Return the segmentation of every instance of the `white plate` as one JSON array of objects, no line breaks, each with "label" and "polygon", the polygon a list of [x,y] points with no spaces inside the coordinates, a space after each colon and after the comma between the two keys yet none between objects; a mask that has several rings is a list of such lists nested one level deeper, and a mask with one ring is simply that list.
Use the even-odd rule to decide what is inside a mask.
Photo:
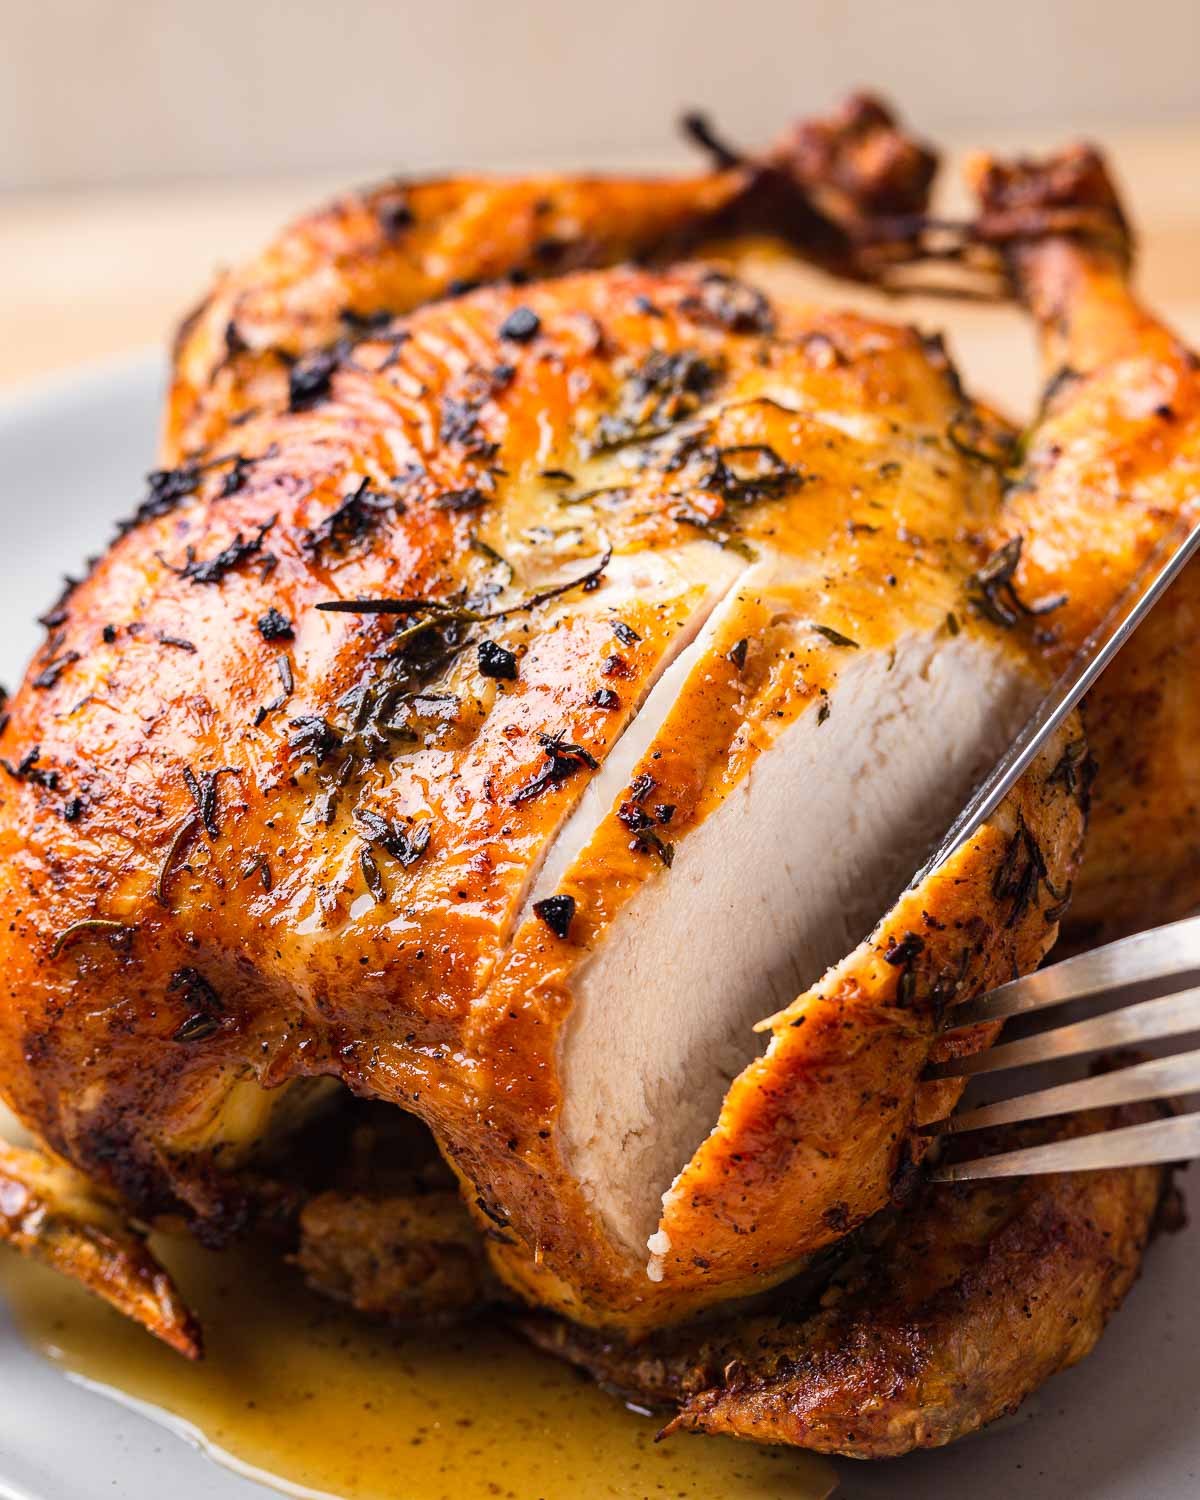
[{"label": "white plate", "polygon": [[[1095,1354],[1080,1367],[1052,1380],[1014,1419],[951,1449],[878,1465],[842,1465],[843,1487],[848,1500],[1015,1500],[1193,1500],[1200,1492],[1200,1226],[1157,1243],[1149,1255],[1145,1278],[1132,1293]],[[0,530],[4,588],[0,594],[0,679],[13,685],[42,632],[32,621],[54,596],[61,578],[107,541],[115,517],[131,511],[152,458],[159,415],[161,361],[150,355],[98,368],[0,404]],[[263,1500],[263,1488],[214,1464],[154,1421],[80,1385],[24,1347],[0,1305],[0,1500]]]}]

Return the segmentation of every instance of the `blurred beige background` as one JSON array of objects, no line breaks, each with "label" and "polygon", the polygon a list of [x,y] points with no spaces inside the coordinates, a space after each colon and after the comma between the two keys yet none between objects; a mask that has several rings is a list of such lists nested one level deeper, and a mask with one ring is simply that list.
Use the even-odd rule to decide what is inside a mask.
[{"label": "blurred beige background", "polygon": [[386,172],[580,165],[616,168],[686,162],[673,128],[682,107],[705,107],[735,141],[764,142],[795,114],[826,107],[851,87],[867,85],[889,95],[912,125],[940,143],[1038,147],[1086,133],[1110,146],[1144,232],[1143,283],[1200,337],[1200,0],[891,0],[557,0],[458,0],[331,5],[318,0],[0,0],[0,386],[162,340],[171,324],[203,290],[216,264],[245,255],[290,214],[344,185]]}]

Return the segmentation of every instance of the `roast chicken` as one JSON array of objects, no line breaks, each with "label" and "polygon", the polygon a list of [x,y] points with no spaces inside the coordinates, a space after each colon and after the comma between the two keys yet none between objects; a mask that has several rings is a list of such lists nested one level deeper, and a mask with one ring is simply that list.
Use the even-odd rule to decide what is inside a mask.
[{"label": "roast chicken", "polygon": [[[979,167],[980,215],[960,230],[960,257],[1010,281],[1042,333],[1050,389],[1024,434],[966,392],[942,341],[888,321],[794,304],[759,273],[750,247],[768,233],[834,273],[885,284],[929,250],[923,210],[934,163],[878,105],[859,100],[754,159],[716,145],[718,169],[687,180],[392,183],[299,223],[253,264],[224,277],[178,337],[161,468],[104,558],[47,613],[48,639],[8,708],[0,805],[0,1080],[6,1100],[55,1160],[7,1159],[4,1181],[48,1209],[7,1236],[87,1276],[108,1215],[185,1226],[210,1244],[284,1220],[312,1279],[379,1315],[392,1295],[355,1268],[356,1225],[411,1247],[424,1223],[462,1275],[404,1252],[434,1303],[516,1297],[596,1333],[558,1341],[632,1340],[808,1273],[911,1189],[934,1121],[954,1107],[956,1084],[922,1082],[928,1062],[990,1042],[990,1028],[944,1034],[955,1005],[1038,963],[1054,943],[1080,866],[1094,765],[1079,721],[1070,722],[999,811],[944,866],[912,884],[914,869],[1074,649],[1188,503],[1196,465],[1200,382],[1193,357],[1130,293],[1128,228],[1099,158],[1079,150],[1042,164]],[[466,1204],[429,1218],[329,1194],[298,1209],[279,1177],[299,1131],[336,1130],[346,1092],[414,1114],[431,1130]],[[1168,772],[1173,753],[1124,750],[1109,707],[1104,870],[1090,879],[1093,925],[1137,920],[1121,783]],[[189,1353],[198,1337],[143,1245],[123,1226],[108,1240],[110,1296]],[[1162,1180],[1139,1177],[1128,1264],[1135,1266]],[[1187,719],[1163,692],[1147,730],[1170,741]],[[1162,643],[1122,670],[1157,672]]]}]

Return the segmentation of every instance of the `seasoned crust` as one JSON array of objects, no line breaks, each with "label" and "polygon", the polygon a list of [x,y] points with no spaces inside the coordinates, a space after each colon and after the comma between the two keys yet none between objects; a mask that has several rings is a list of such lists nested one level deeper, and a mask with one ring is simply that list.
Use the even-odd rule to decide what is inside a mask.
[{"label": "seasoned crust", "polygon": [[[785,1289],[776,1294],[778,1305],[719,1324],[659,1334],[633,1346],[559,1321],[527,1317],[520,1325],[537,1344],[571,1360],[627,1397],[675,1411],[665,1430],[710,1432],[858,1458],[888,1457],[953,1441],[1009,1412],[1051,1375],[1086,1356],[1135,1279],[1162,1195],[1166,1169],[1142,1168],[946,1186],[922,1185],[902,1211],[865,1230],[865,1239],[834,1274],[815,1309],[788,1304]],[[959,1154],[1044,1141],[1137,1122],[1153,1115],[1152,1107],[1128,1107],[957,1143]]]},{"label": "seasoned crust", "polygon": [[869,95],[852,95],[828,116],[802,120],[765,152],[740,152],[718,144],[706,124],[690,120],[690,134],[716,158],[716,171],[694,177],[631,179],[598,176],[388,181],[342,199],[291,224],[259,257],[223,275],[207,298],[184,320],[174,341],[172,382],[163,430],[162,461],[171,466],[207,447],[247,411],[282,405],[293,361],[351,338],[372,320],[397,315],[479,284],[508,278],[535,279],[630,261],[666,264],[727,236],[772,234],[787,240],[795,252],[840,275],[871,281],[893,253],[884,219],[923,212],[937,163],[935,154],[905,133],[887,107]]},{"label": "seasoned crust", "polygon": [[[647,1281],[644,1262],[607,1245],[560,1150],[555,1040],[571,999],[565,979],[624,902],[663,869],[611,814],[612,856],[580,899],[569,941],[533,921],[515,946],[512,931],[532,865],[618,734],[727,554],[678,502],[681,482],[703,494],[713,461],[705,448],[674,461],[693,417],[721,444],[775,454],[767,485],[734,476],[706,501],[714,523],[789,559],[822,556],[822,575],[787,584],[786,618],[821,622],[835,575],[839,615],[867,651],[913,629],[946,635],[971,565],[962,517],[990,515],[1000,498],[995,470],[948,441],[963,393],[915,333],[849,315],[795,314],[707,267],[656,273],[622,270],[478,292],[374,330],[295,393],[294,410],[265,413],[237,428],[237,448],[158,477],[133,524],[70,598],[11,710],[0,814],[0,852],[6,864],[4,1087],[32,1127],[147,1215],[182,1210],[208,1236],[238,1231],[252,1211],[237,1175],[291,1081],[326,1074],[423,1115],[467,1179],[477,1213],[513,1243],[494,1247],[506,1275],[531,1292],[596,1318],[667,1320],[756,1274],[785,1274],[796,1251],[721,1255],[718,1274]],[[837,675],[846,649],[808,631],[802,654],[784,651],[743,681],[727,654],[717,654],[694,709],[699,732],[676,744],[673,838],[679,839]],[[487,635],[521,660],[513,683],[481,677],[454,608],[412,620],[316,611],[335,594],[452,602],[494,585],[497,553],[522,574],[507,597],[541,597],[546,583],[592,581],[494,623]],[[530,534],[561,517],[562,464],[581,475],[625,462],[595,449],[595,436],[648,460],[621,477],[619,504],[573,510],[581,536],[551,575]],[[1080,816],[1065,788],[1048,782],[1025,813],[1057,891],[1069,881]],[[963,995],[1012,962],[1033,963],[1053,934],[1046,888],[1014,924],[1004,903],[982,922],[1004,932]],[[898,970],[875,953],[868,987],[899,1047],[869,1057],[919,1072],[933,1037],[931,1012],[893,1019]],[[904,1088],[891,1125],[872,1136],[864,1213],[898,1168],[912,1092]],[[1025,671],[1001,631],[963,616],[963,634]],[[614,614],[635,639],[624,651],[617,711],[608,706]],[[999,824],[973,880],[987,887],[1014,833]],[[817,1202],[807,1171],[790,1171],[794,1190]],[[727,1231],[707,1213],[695,1238]],[[849,434],[822,416],[854,411]],[[868,498],[879,501],[869,526],[855,525]],[[769,1069],[796,1056],[786,1038]],[[434,648],[414,662],[408,639]]]},{"label": "seasoned crust", "polygon": [[[1039,162],[986,162],[975,171],[982,207],[980,234],[1002,241],[1015,293],[1033,315],[1041,341],[1046,388],[991,543],[1024,538],[1013,582],[1026,601],[1064,598],[1039,634],[1047,660],[1057,669],[1096,625],[1149,554],[1193,504],[1200,465],[1200,362],[1189,347],[1145,307],[1131,288],[1131,243],[1127,221],[1102,156],[1081,146]],[[1200,825],[1200,737],[1196,732],[1197,597],[1200,575],[1193,564],[1095,687],[1084,710],[1097,770],[1092,834],[1065,934],[1072,947],[1101,942],[1184,915],[1200,903],[1197,829]]]}]

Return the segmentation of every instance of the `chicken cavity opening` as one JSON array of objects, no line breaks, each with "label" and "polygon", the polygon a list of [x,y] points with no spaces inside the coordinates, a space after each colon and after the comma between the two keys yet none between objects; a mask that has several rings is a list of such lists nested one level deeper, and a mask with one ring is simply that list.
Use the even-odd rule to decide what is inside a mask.
[{"label": "chicken cavity opening", "polygon": [[568,1162],[615,1242],[639,1260],[659,1221],[662,1195],[715,1122],[728,1084],[761,1050],[752,1024],[794,1000],[870,931],[1027,714],[1039,690],[1029,671],[982,639],[938,633],[908,636],[891,651],[863,650],[842,664],[823,723],[812,705],[762,754],[728,797],[677,846],[673,867],[649,881],[621,912],[573,982],[574,1005],[562,1037],[563,1139]]}]

